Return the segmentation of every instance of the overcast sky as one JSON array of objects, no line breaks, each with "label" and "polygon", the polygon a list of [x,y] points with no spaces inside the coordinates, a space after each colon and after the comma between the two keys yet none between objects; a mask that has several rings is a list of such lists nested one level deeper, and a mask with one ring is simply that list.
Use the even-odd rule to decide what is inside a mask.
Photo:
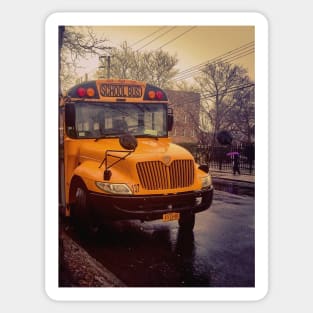
[{"label": "overcast sky", "polygon": [[[144,26],[139,27],[133,26],[119,26],[107,27],[97,26],[93,28],[97,35],[102,37],[108,40],[108,46],[117,47],[124,41],[127,41],[129,45],[135,50],[146,51],[161,48],[171,54],[176,54],[179,61],[177,67],[178,71],[183,71],[191,67],[215,58],[220,57],[242,66],[247,69],[251,79],[254,80],[254,40],[255,36],[254,31],[254,27],[246,26]],[[80,76],[87,72],[90,75],[95,72],[98,65],[98,59],[94,58],[81,62],[82,69],[79,72]],[[190,77],[194,72],[188,72],[186,75]]]}]

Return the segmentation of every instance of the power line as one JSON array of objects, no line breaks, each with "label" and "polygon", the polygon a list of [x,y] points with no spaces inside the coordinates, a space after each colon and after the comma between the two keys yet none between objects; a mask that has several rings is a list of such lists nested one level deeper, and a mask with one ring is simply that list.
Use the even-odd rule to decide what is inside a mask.
[{"label": "power line", "polygon": [[181,37],[188,32],[189,32],[198,26],[194,26],[192,27],[191,27],[187,30],[182,33],[176,37],[167,42],[158,48],[159,49],[160,49],[176,40],[177,39]]},{"label": "power line", "polygon": [[[255,86],[255,84],[253,83],[248,83],[244,84],[231,87],[229,90],[220,92],[219,95],[226,95],[226,94],[235,92],[239,90],[241,90]],[[193,104],[194,102],[194,97],[195,96],[191,95],[187,97],[186,97],[181,100],[180,104],[183,105]],[[210,98],[216,97],[217,93],[214,93],[208,92],[206,93],[202,93],[202,95],[200,97],[200,102],[204,100],[206,100]]]},{"label": "power line", "polygon": [[[234,86],[227,90],[219,92],[218,94],[216,93],[209,93],[208,91],[207,95],[205,95],[201,98],[203,99],[207,99],[210,98],[215,97],[219,94],[220,95],[224,95],[230,93],[232,93],[236,91],[241,90],[255,86],[255,84],[253,83],[247,83],[245,84]],[[205,94],[207,93],[203,93]]]},{"label": "power line", "polygon": [[[238,90],[240,90],[252,87],[256,84],[248,82],[250,83],[244,83],[239,85],[235,85],[231,87],[227,90],[221,91],[223,90],[219,90],[218,94],[220,95],[223,95],[234,92]],[[209,91],[207,92],[202,92],[200,95],[200,100],[203,100],[211,98],[216,96],[217,94],[216,92]],[[181,98],[183,99],[180,102],[184,104],[194,103],[194,94],[192,94]]]},{"label": "power line", "polygon": [[222,61],[229,62],[239,58],[245,56],[254,52],[254,45],[250,46],[255,42],[253,42],[244,45],[238,48],[232,50],[220,56],[214,58],[205,62],[199,64],[188,68],[180,72],[175,76],[173,80],[181,80],[189,77],[193,74],[200,72],[203,69],[210,63],[214,63]]},{"label": "power line", "polygon": [[228,63],[243,57],[248,55],[254,53],[254,49],[246,51],[245,52],[228,58],[221,58],[217,60],[207,61],[207,63],[198,69],[195,70],[180,76],[176,76],[176,78],[173,78],[173,81],[179,81],[190,77],[202,72],[206,67],[206,66],[210,64],[214,64],[220,62],[228,62]]},{"label": "power line", "polygon": [[[172,80],[174,81],[178,81],[189,78],[191,76],[201,72],[209,63],[213,64],[220,61],[229,62],[233,61],[237,59],[241,58],[254,52],[254,41],[253,41],[235,49],[229,51],[219,56],[205,62],[190,67],[182,71],[175,76]],[[197,26],[191,27],[187,30],[166,43],[159,48],[159,49],[175,40],[196,27]],[[146,46],[167,33],[176,27],[172,27],[172,28],[163,33],[142,47],[137,50],[137,51],[142,48]],[[157,31],[153,32],[155,33],[165,27],[161,27]],[[151,35],[154,33],[150,34]]]},{"label": "power line", "polygon": [[[237,52],[243,49],[245,49],[249,48],[254,47],[254,41],[253,41],[231,50],[225,53],[220,56],[216,57],[210,60],[212,61],[220,58],[229,54],[232,54]],[[208,64],[206,63],[210,61],[206,61],[202,63],[189,67],[188,68],[184,70],[177,74],[179,75],[181,73],[187,72],[191,70],[202,66]],[[252,47],[247,47],[250,46]]]},{"label": "power line", "polygon": [[225,62],[230,62],[245,56],[254,52],[254,48],[245,51],[241,51],[235,55],[223,56],[218,57],[207,61],[187,71],[179,73],[175,76],[174,80],[179,80],[190,77],[191,76],[197,73],[199,73],[204,69],[205,69],[207,65],[211,64],[215,64],[215,63],[224,61]]},{"label": "power line", "polygon": [[172,27],[164,32],[164,33],[161,34],[152,40],[150,41],[146,44],[136,50],[137,51],[141,50],[142,49],[147,46],[153,42],[166,34],[176,28],[176,26],[175,26],[173,27]]},{"label": "power line", "polygon": [[163,26],[161,27],[160,27],[155,31],[139,40],[132,44],[130,47],[131,48],[138,44],[139,43],[152,36],[156,33],[158,32],[165,27],[167,26]]}]

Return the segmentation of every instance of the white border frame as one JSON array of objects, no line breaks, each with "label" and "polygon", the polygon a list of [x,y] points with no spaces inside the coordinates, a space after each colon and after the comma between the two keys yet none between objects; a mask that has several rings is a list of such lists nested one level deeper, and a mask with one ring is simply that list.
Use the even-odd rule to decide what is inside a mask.
[{"label": "white border frame", "polygon": [[[258,13],[247,13],[171,12],[144,12],[82,13],[69,12],[65,13],[54,13],[47,18],[45,26],[45,144],[45,290],[49,297],[55,300],[83,301],[87,300],[106,301],[208,301],[260,300],[266,296],[268,289],[268,23],[265,17]],[[208,26],[255,26],[255,105],[256,119],[255,202],[255,288],[215,288],[211,287],[199,288],[143,288],[117,287],[95,288],[91,287],[69,288],[58,288],[58,152],[58,32],[58,25],[119,26],[128,25],[138,26],[167,25],[187,26],[191,25]]]}]

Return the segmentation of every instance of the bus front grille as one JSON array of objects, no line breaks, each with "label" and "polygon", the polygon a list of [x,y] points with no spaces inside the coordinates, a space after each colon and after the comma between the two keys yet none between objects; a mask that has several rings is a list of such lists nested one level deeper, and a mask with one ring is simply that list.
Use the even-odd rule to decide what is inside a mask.
[{"label": "bus front grille", "polygon": [[194,183],[194,164],[192,160],[174,160],[170,165],[166,165],[160,161],[154,161],[140,162],[136,165],[139,178],[141,184],[144,189],[151,190],[173,189],[182,188],[190,186]]}]

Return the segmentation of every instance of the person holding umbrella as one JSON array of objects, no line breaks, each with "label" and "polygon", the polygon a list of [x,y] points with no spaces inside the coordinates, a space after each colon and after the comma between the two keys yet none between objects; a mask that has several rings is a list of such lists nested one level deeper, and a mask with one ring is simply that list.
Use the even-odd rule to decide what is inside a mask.
[{"label": "person holding umbrella", "polygon": [[233,169],[233,173],[235,176],[237,171],[240,176],[239,161],[239,153],[234,155]]},{"label": "person holding umbrella", "polygon": [[233,159],[233,175],[236,175],[237,172],[240,176],[239,159],[239,154],[240,156],[239,152],[230,152],[228,153],[227,154],[227,155],[232,157]]}]

